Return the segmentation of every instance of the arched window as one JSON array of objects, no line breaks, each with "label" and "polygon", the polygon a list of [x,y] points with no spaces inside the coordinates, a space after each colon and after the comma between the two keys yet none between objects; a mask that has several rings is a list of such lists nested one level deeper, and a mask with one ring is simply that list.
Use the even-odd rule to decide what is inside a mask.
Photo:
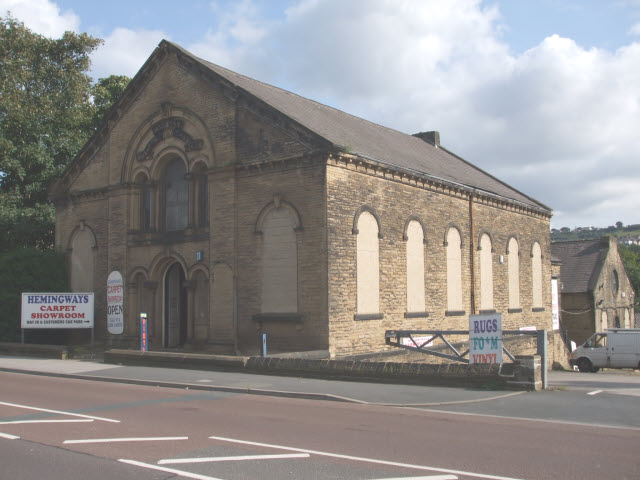
[{"label": "arched window", "polygon": [[457,228],[450,228],[447,234],[447,245],[446,249],[447,261],[447,312],[459,312],[463,310],[462,301],[462,254],[461,249],[462,247],[460,234]]},{"label": "arched window", "polygon": [[298,308],[297,240],[295,230],[298,226],[296,215],[292,208],[283,203],[267,212],[262,221],[263,246],[262,265],[262,313],[298,313]]},{"label": "arched window", "polygon": [[189,190],[188,183],[185,177],[186,171],[184,164],[180,159],[174,159],[166,167],[163,178],[165,231],[177,231],[186,229],[188,225],[189,199]]},{"label": "arched window", "polygon": [[70,268],[71,280],[70,282],[71,290],[75,292],[90,292],[94,290],[94,282],[95,238],[91,230],[83,225],[77,231],[74,235],[71,244]]},{"label": "arched window", "polygon": [[493,288],[492,248],[491,237],[486,233],[481,236],[480,243],[480,288],[481,292],[480,299],[481,310],[487,311],[494,309]]},{"label": "arched window", "polygon": [[532,248],[532,253],[531,257],[532,265],[532,290],[533,308],[543,308],[542,289],[542,256],[540,244],[536,241]]},{"label": "arched window", "polygon": [[520,309],[519,274],[520,276],[519,265],[519,248],[517,240],[513,237],[509,239],[508,248],[508,273],[509,295],[509,309]]},{"label": "arched window", "polygon": [[138,200],[136,210],[134,214],[135,223],[134,228],[138,229],[142,232],[148,232],[153,230],[152,211],[153,195],[151,185],[145,173],[140,173],[136,178],[135,183],[138,187]]},{"label": "arched window", "polygon": [[407,236],[406,248],[407,276],[407,312],[425,312],[425,293],[424,270],[424,235],[422,226],[417,220],[413,220],[408,223],[406,236]]},{"label": "arched window", "polygon": [[357,229],[358,231],[356,243],[357,255],[356,261],[357,275],[357,314],[379,314],[379,232],[377,220],[369,211],[363,211],[358,218]]},{"label": "arched window", "polygon": [[206,169],[203,165],[199,165],[194,171],[195,181],[195,192],[196,196],[195,200],[196,218],[196,225],[199,227],[204,227],[208,226],[209,222],[208,186],[208,177]]}]

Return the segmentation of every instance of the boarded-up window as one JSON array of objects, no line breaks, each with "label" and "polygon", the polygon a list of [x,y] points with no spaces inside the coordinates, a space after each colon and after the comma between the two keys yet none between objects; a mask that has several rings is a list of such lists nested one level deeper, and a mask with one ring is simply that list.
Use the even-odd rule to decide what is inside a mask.
[{"label": "boarded-up window", "polygon": [[82,228],[77,231],[73,238],[71,248],[71,289],[75,292],[90,292],[94,291],[93,278],[94,280],[94,248],[95,242],[93,234],[88,228]]},{"label": "boarded-up window", "polygon": [[408,223],[407,232],[406,252],[407,270],[407,312],[425,312],[425,293],[424,270],[424,235],[422,227],[418,221],[414,220]]},{"label": "boarded-up window", "polygon": [[630,319],[629,309],[625,309],[624,312],[624,328],[631,328]]},{"label": "boarded-up window", "polygon": [[601,331],[603,331],[607,329],[608,327],[608,316],[607,312],[603,310],[602,312],[601,321]]},{"label": "boarded-up window", "polygon": [[357,314],[366,314],[379,313],[379,240],[378,236],[379,232],[377,221],[371,213],[365,211],[358,217],[357,254]]},{"label": "boarded-up window", "polygon": [[519,249],[517,240],[514,238],[510,238],[508,245],[508,272],[509,294],[509,308],[514,309],[520,308],[520,301],[519,282],[520,278],[519,267]]},{"label": "boarded-up window", "polygon": [[163,180],[164,190],[165,222],[165,229],[168,231],[176,231],[186,229],[188,224],[189,200],[189,190],[188,183],[185,177],[186,173],[185,166],[181,160],[175,159],[167,166]]},{"label": "boarded-up window", "polygon": [[447,259],[447,311],[462,311],[462,276],[461,253],[461,237],[459,231],[455,228],[450,228],[447,234],[447,245],[446,249]]},{"label": "boarded-up window", "polygon": [[264,218],[262,230],[263,234],[262,304],[261,313],[297,313],[298,309],[297,270],[297,246],[295,229],[296,225],[294,214],[291,209],[283,205],[278,208],[271,209]]},{"label": "boarded-up window", "polygon": [[542,292],[542,257],[540,243],[535,242],[532,249],[532,280],[533,308],[539,308],[543,307]]},{"label": "boarded-up window", "polygon": [[481,300],[481,310],[494,310],[493,289],[493,279],[492,256],[492,244],[490,236],[487,234],[483,234],[480,240],[480,278]]}]

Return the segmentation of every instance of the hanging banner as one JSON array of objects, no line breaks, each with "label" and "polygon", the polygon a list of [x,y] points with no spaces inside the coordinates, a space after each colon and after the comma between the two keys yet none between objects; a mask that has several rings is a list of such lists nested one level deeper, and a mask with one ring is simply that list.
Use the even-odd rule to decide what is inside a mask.
[{"label": "hanging banner", "polygon": [[94,328],[94,293],[22,293],[21,328],[25,329],[72,328]]},{"label": "hanging banner", "polygon": [[146,313],[140,313],[140,329],[139,327],[140,335],[140,350],[144,352],[148,351],[149,346],[148,343],[148,318]]},{"label": "hanging banner", "polygon": [[123,303],[124,291],[122,275],[117,271],[112,271],[109,276],[107,282],[107,324],[108,332],[115,335],[122,334],[124,330],[124,316]]},{"label": "hanging banner", "polygon": [[552,296],[552,330],[559,330],[560,327],[559,322],[559,312],[558,289],[558,281],[556,278],[552,278],[551,290]]},{"label": "hanging banner", "polygon": [[480,315],[470,315],[469,320],[469,363],[502,363],[502,316],[499,312],[494,314]]}]

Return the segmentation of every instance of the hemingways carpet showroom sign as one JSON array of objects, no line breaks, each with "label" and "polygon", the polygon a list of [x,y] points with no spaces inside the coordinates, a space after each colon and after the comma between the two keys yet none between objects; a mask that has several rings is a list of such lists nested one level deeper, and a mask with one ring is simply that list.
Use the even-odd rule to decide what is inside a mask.
[{"label": "hemingways carpet showroom sign", "polygon": [[123,303],[124,292],[122,275],[117,271],[112,271],[109,276],[107,282],[107,322],[108,332],[111,334],[122,334],[124,330]]},{"label": "hemingways carpet showroom sign", "polygon": [[498,313],[484,315],[470,315],[469,320],[470,327],[469,328],[469,363],[502,363],[502,315]]},{"label": "hemingways carpet showroom sign", "polygon": [[94,293],[73,293],[22,293],[22,303],[21,328],[25,329],[36,328],[94,328]]}]

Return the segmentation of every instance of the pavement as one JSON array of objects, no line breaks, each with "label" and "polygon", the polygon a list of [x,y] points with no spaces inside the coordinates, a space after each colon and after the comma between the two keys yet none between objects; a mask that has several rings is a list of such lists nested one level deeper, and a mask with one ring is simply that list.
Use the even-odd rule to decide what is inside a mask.
[{"label": "pavement", "polygon": [[[232,371],[201,370],[180,368],[168,368],[166,363],[161,366],[136,366],[105,364],[99,359],[55,359],[3,354],[0,358],[0,371],[108,382],[114,382],[185,389],[226,392],[381,405],[419,407],[432,407],[453,406],[461,408],[486,402],[496,404],[496,400],[519,396],[527,392],[502,391],[429,385],[410,385],[270,375]],[[615,370],[589,374],[568,371],[560,372],[549,371],[549,390],[562,390],[585,391],[603,388],[608,392],[640,397],[640,372]],[[543,397],[537,396],[539,402]]]},{"label": "pavement", "polygon": [[288,397],[383,405],[424,407],[461,404],[487,401],[519,395],[525,392],[497,391],[454,387],[428,386],[331,380],[234,372],[157,367],[115,365],[105,364],[95,360],[55,359],[32,358],[24,356],[0,355],[0,371],[81,379],[155,386]]}]

